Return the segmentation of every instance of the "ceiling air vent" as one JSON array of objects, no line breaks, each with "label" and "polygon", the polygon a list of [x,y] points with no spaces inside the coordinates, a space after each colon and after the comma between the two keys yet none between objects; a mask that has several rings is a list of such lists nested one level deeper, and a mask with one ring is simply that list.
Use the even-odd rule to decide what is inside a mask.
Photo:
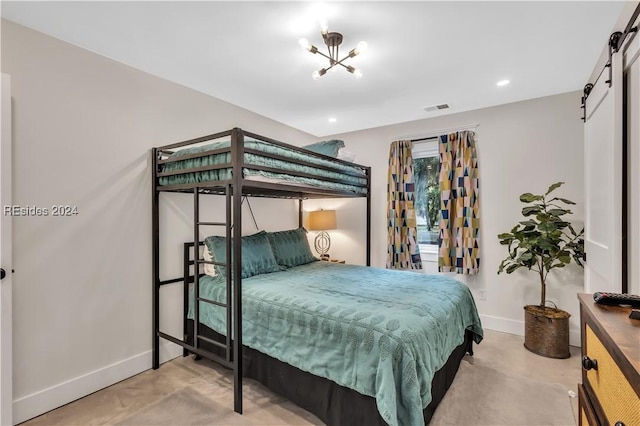
[{"label": "ceiling air vent", "polygon": [[437,105],[426,107],[423,109],[427,112],[429,112],[441,110],[448,109],[450,108],[448,104],[439,104],[441,105]]}]

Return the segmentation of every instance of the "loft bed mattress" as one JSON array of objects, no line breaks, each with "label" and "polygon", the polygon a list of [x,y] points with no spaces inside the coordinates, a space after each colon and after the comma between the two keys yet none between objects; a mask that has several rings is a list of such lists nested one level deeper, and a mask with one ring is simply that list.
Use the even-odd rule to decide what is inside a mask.
[{"label": "loft bed mattress", "polygon": [[[245,178],[258,177],[268,178],[270,182],[285,183],[336,190],[353,192],[357,194],[366,194],[366,188],[356,185],[367,185],[366,172],[360,167],[330,160],[260,141],[248,140],[244,142],[245,147],[268,153],[280,155],[295,160],[300,160],[312,163],[319,166],[331,167],[338,170],[332,171],[249,153],[244,154],[245,166],[243,172]],[[232,168],[186,173],[159,178],[159,185],[163,186],[227,180],[232,178]],[[162,172],[178,171],[186,169],[227,163],[231,162],[231,153],[227,152],[163,164]],[[231,147],[229,141],[223,141],[196,147],[186,148],[171,154],[169,158],[174,158],[190,154],[201,153],[206,151]],[[282,171],[282,173],[252,169],[246,165],[265,166],[275,168]],[[314,175],[319,178],[314,178],[291,175],[286,172],[300,172]],[[336,179],[341,182],[329,182],[322,178]]]},{"label": "loft bed mattress", "polygon": [[[476,343],[482,341],[483,331],[472,295],[466,285],[447,277],[317,261],[280,272],[254,276],[242,280],[243,326],[243,344],[251,348],[317,376],[323,377],[375,399],[381,417],[390,425],[424,425],[423,410],[431,401],[431,383],[436,371],[443,367],[452,351],[465,340],[465,329],[471,332]],[[205,303],[200,303],[200,322],[221,334],[226,334],[226,309]],[[226,303],[225,278],[202,276],[200,280],[200,297]],[[193,319],[193,297],[191,293],[189,318]]]}]

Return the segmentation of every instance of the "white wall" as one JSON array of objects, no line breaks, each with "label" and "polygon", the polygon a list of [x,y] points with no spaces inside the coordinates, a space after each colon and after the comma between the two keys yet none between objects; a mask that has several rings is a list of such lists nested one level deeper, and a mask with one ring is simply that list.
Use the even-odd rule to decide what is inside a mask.
[{"label": "white wall", "polygon": [[[47,208],[61,204],[77,206],[77,217],[14,217],[14,377],[15,423],[24,420],[151,367],[151,183],[150,148],[239,126],[283,141],[302,144],[318,140],[309,135],[227,103],[155,77],[5,20],[2,21],[2,72],[12,75],[14,116],[13,203]],[[181,274],[181,243],[192,238],[192,198],[170,195],[161,208],[163,280]],[[261,227],[270,230],[296,226],[297,212],[293,201],[257,200],[251,202]],[[181,336],[181,291],[176,285],[161,298],[165,309],[161,321],[164,329]],[[225,210],[219,199],[207,200],[202,207],[214,221]],[[171,343],[163,352],[164,359],[178,353]],[[245,231],[252,232],[252,222],[245,219]]]},{"label": "white wall", "polygon": [[[456,276],[468,284],[476,296],[476,301],[486,327],[523,335],[523,305],[539,303],[539,282],[535,273],[527,271],[497,275],[498,264],[507,254],[506,249],[498,243],[497,234],[510,230],[521,218],[519,195],[525,192],[542,193],[555,181],[566,181],[557,193],[578,203],[573,210],[575,222],[583,226],[583,123],[580,119],[580,91],[451,115],[331,136],[345,141],[348,149],[357,153],[356,162],[372,166],[372,266],[384,267],[386,260],[386,193],[389,144],[400,137],[430,133],[477,123],[480,184],[480,245],[481,269],[477,276]],[[579,308],[576,293],[583,291],[583,270],[578,266],[555,271],[549,276],[547,297],[571,313],[571,344],[579,345]],[[354,209],[348,201],[347,206],[336,214],[340,230],[331,231],[333,245],[332,256],[355,262],[364,263],[364,254],[360,244],[362,236],[352,234],[351,230],[362,226],[364,209]],[[318,206],[328,208],[339,201],[323,200],[306,203],[309,209]],[[425,262],[425,269],[437,272],[437,264]],[[486,300],[478,300],[478,290],[486,290]]]}]

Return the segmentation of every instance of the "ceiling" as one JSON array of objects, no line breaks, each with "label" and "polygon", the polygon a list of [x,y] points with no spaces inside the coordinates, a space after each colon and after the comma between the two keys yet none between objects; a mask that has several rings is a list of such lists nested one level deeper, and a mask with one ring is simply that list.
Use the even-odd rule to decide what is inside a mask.
[{"label": "ceiling", "polygon": [[[625,2],[417,2],[329,2],[325,4],[305,2],[166,2],[92,2],[18,2],[2,1],[2,16],[13,21],[153,74],[234,104],[319,137],[339,133],[420,119],[582,89],[589,77]],[[363,71],[361,80],[341,68],[314,81],[310,75],[329,61],[302,49],[297,42],[302,36],[318,47],[324,47],[319,30],[319,20],[326,19],[330,30],[344,34],[343,53],[366,39],[369,50],[347,62]],[[452,107],[447,111],[425,112],[425,107],[446,103]],[[512,83],[498,88],[497,81],[508,79]]]}]

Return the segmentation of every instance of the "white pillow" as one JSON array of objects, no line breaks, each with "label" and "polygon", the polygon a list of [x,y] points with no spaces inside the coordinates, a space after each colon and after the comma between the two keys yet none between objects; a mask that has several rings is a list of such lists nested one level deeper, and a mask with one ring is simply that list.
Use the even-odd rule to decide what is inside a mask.
[{"label": "white pillow", "polygon": [[[215,265],[205,263],[203,268],[205,274],[210,276],[215,277],[216,275]],[[206,244],[205,244],[203,248],[203,259],[206,261],[213,261],[213,259]]]},{"label": "white pillow", "polygon": [[340,148],[338,151],[337,157],[335,158],[345,161],[351,162],[355,161],[356,153],[349,151],[344,148]]}]

